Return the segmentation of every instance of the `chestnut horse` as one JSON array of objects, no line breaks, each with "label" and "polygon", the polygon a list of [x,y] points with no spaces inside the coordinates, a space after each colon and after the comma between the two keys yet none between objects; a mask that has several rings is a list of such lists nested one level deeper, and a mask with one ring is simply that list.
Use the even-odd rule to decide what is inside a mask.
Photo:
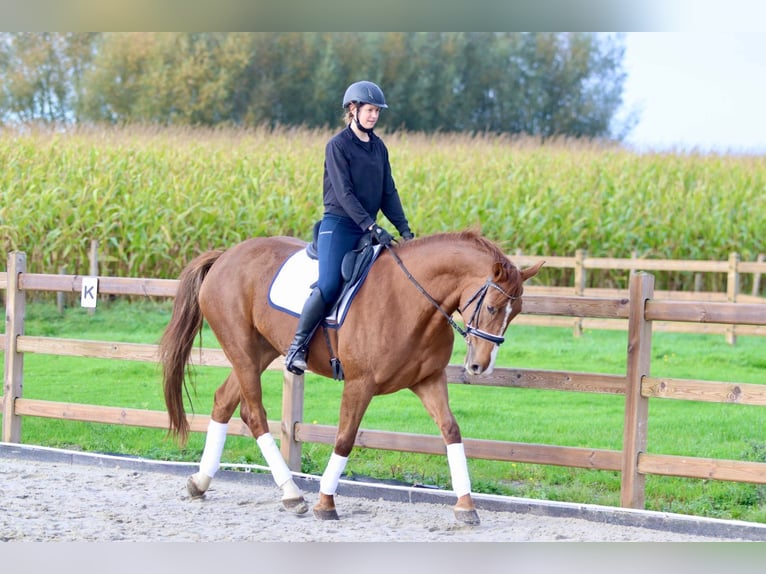
[{"label": "chestnut horse", "polygon": [[[473,375],[492,372],[498,344],[510,322],[522,309],[523,282],[536,274],[543,262],[521,271],[494,244],[473,231],[432,235],[391,246],[378,257],[350,307],[342,325],[333,334],[333,350],[341,360],[345,377],[334,449],[320,481],[318,501],[313,512],[319,519],[338,519],[334,496],[365,412],[373,397],[407,388],[416,394],[439,428],[445,442],[452,486],[457,497],[454,514],[460,523],[479,524],[479,518],[474,505],[460,429],[449,406],[446,371],[453,347],[454,329],[467,339],[466,370]],[[307,513],[308,506],[270,432],[262,400],[261,373],[278,357],[284,354],[294,334],[298,319],[269,305],[268,290],[274,276],[288,257],[307,246],[302,240],[286,237],[251,238],[225,251],[209,251],[198,256],[182,271],[172,316],[160,343],[165,399],[170,421],[170,432],[185,442],[190,428],[185,414],[183,392],[193,344],[205,318],[233,368],[216,395],[199,471],[190,477],[186,486],[193,497],[203,496],[218,468],[228,425],[241,399],[241,415],[251,431],[282,494],[283,506],[297,514]],[[308,368],[318,375],[332,377],[331,352],[324,336],[315,335],[309,347]],[[456,310],[466,319],[465,330],[451,319]]]}]

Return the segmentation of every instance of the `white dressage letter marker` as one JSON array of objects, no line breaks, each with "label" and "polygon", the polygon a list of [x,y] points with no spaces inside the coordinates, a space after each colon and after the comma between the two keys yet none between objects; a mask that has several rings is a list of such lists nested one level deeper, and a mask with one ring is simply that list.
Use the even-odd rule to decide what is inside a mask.
[{"label": "white dressage letter marker", "polygon": [[98,277],[83,277],[82,281],[81,296],[81,307],[94,308],[96,307],[98,291]]}]

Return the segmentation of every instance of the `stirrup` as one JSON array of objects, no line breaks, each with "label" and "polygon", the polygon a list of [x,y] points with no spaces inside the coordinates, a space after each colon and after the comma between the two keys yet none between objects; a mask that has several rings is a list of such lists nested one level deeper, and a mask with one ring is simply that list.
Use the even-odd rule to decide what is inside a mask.
[{"label": "stirrup", "polygon": [[303,346],[292,346],[287,353],[285,361],[285,366],[289,372],[298,375],[303,375],[307,367],[306,358],[306,353],[307,349]]}]

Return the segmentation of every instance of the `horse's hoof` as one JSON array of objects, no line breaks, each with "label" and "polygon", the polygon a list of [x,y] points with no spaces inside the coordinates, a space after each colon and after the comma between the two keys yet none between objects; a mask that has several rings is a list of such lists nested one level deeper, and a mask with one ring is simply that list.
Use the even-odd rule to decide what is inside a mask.
[{"label": "horse's hoof", "polygon": [[460,509],[456,508],[454,511],[455,516],[458,522],[462,524],[471,525],[471,526],[480,524],[480,519],[476,510],[474,509]]},{"label": "horse's hoof", "polygon": [[284,499],[283,498],[282,502],[285,509],[295,514],[300,515],[305,514],[308,510],[308,505],[303,497]]},{"label": "horse's hoof", "polygon": [[201,490],[197,485],[195,481],[193,476],[190,476],[187,481],[187,490],[192,499],[199,499],[205,497],[205,490]]},{"label": "horse's hoof", "polygon": [[335,508],[330,509],[320,508],[315,506],[313,509],[314,516],[318,519],[323,520],[339,520],[339,517]]}]

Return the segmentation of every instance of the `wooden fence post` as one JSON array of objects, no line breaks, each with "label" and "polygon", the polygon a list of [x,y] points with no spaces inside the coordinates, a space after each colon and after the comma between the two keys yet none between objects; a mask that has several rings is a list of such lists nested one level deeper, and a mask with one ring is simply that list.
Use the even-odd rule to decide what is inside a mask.
[{"label": "wooden fence post", "polygon": [[288,466],[292,471],[297,472],[301,471],[302,453],[302,444],[296,440],[295,433],[296,425],[302,421],[304,408],[304,375],[295,375],[284,369],[283,374],[283,385],[280,450]]},{"label": "wooden fence post", "polygon": [[4,377],[3,400],[3,419],[2,438],[3,442],[17,443],[21,442],[21,416],[15,414],[15,399],[22,396],[23,386],[23,364],[24,354],[17,351],[17,337],[24,334],[25,300],[25,292],[19,289],[18,275],[26,271],[26,255],[22,252],[11,252],[8,257],[7,272],[7,288]]},{"label": "wooden fence post", "polygon": [[[583,296],[585,292],[587,278],[584,262],[586,255],[586,250],[580,249],[575,251],[574,274],[574,291],[576,296]],[[578,317],[574,319],[573,328],[573,334],[576,338],[582,336],[583,330],[583,319]]]},{"label": "wooden fence post", "polygon": [[[96,278],[99,274],[99,270],[98,253],[99,244],[98,240],[91,240],[90,248],[89,253],[89,275]],[[87,309],[87,313],[91,315],[95,313],[95,308],[91,307]]]},{"label": "wooden fence post", "polygon": [[[762,273],[758,272],[754,274],[753,281],[752,294],[754,297],[759,295],[761,278]],[[764,261],[764,254],[762,253],[757,256],[756,262],[761,263]]]},{"label": "wooden fence post", "polygon": [[630,289],[627,360],[627,383],[625,401],[624,429],[621,488],[621,506],[633,508],[645,508],[645,478],[638,470],[639,454],[647,449],[648,398],[641,395],[642,377],[650,375],[652,323],[645,319],[645,302],[652,298],[654,289],[654,276],[640,271],[631,278]]},{"label": "wooden fence post", "polygon": [[[740,289],[740,278],[739,269],[740,257],[738,253],[731,253],[728,260],[727,289],[727,301],[732,303],[736,302]],[[736,330],[735,325],[728,325],[726,328],[726,340],[731,345],[736,345]]]},{"label": "wooden fence post", "polygon": [[98,240],[91,240],[90,248],[89,253],[89,275],[94,276],[99,276],[99,267],[98,254],[99,244]]},{"label": "wooden fence post", "polygon": [[[631,260],[634,261],[638,259],[638,251],[634,249],[635,250],[631,250]],[[632,276],[636,273],[636,269],[632,265],[629,271],[629,281]]]},{"label": "wooden fence post", "polygon": [[[59,291],[56,293],[57,309],[59,314],[63,314],[64,310],[66,306],[65,294],[63,291]],[[58,269],[58,275],[66,275],[66,267],[62,265]]]}]

